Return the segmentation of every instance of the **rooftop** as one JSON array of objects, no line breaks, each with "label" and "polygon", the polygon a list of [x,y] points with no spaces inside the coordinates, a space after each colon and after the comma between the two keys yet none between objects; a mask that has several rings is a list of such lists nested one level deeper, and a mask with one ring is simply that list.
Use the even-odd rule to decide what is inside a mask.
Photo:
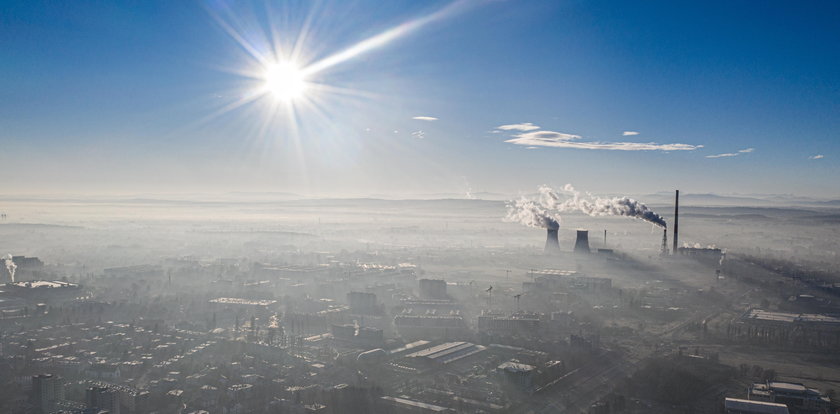
[{"label": "rooftop", "polygon": [[725,410],[740,413],[773,414],[787,414],[789,413],[787,405],[768,402],[753,401],[733,398],[725,398]]},{"label": "rooftop", "polygon": [[218,298],[209,300],[210,303],[228,304],[258,306],[268,306],[276,303],[276,300],[252,300],[240,298],[235,298],[222,297]]},{"label": "rooftop", "polygon": [[71,283],[67,282],[55,281],[21,281],[7,284],[9,285],[21,288],[36,288],[40,289],[49,288],[71,288],[78,287],[78,285]]},{"label": "rooftop", "polygon": [[535,367],[531,365],[515,362],[510,361],[500,364],[496,369],[502,370],[513,373],[520,372],[529,372],[534,371]]},{"label": "rooftop", "polygon": [[426,358],[433,361],[447,364],[474,354],[483,351],[485,347],[466,342],[449,342],[407,355],[410,358]]},{"label": "rooftop", "polygon": [[748,313],[744,315],[743,319],[764,321],[769,322],[794,323],[806,323],[835,324],[840,325],[840,317],[821,314],[814,314],[777,312],[767,311],[759,309],[751,309]]},{"label": "rooftop", "polygon": [[421,409],[426,411],[433,412],[450,412],[451,409],[444,407],[412,400],[396,397],[384,396],[380,399],[391,402],[396,405],[401,405],[408,406]]}]

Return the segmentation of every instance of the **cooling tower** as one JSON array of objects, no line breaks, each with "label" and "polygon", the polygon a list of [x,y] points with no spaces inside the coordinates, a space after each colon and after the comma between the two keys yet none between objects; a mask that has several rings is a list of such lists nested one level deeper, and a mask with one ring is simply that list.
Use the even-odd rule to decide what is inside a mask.
[{"label": "cooling tower", "polygon": [[552,254],[560,251],[558,236],[558,228],[547,228],[547,236],[544,253],[548,254]]},{"label": "cooling tower", "polygon": [[590,250],[588,238],[588,230],[577,230],[577,235],[574,250],[577,253],[590,253]]}]

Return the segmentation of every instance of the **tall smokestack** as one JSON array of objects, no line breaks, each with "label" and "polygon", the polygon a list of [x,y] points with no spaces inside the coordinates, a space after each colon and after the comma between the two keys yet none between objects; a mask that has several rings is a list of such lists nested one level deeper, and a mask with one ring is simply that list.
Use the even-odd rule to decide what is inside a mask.
[{"label": "tall smokestack", "polygon": [[577,253],[590,253],[589,243],[588,238],[588,230],[577,230],[577,235],[574,250]]},{"label": "tall smokestack", "polygon": [[679,190],[676,190],[675,201],[675,211],[673,227],[673,249],[672,254],[678,254],[678,226],[679,204]]},{"label": "tall smokestack", "polygon": [[560,249],[558,237],[558,227],[548,227],[547,230],[547,236],[544,253],[549,254],[553,254],[559,252]]}]

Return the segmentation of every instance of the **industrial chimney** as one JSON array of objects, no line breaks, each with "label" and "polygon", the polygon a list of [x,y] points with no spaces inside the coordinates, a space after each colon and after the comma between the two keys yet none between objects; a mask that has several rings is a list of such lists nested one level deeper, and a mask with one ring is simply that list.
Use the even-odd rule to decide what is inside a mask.
[{"label": "industrial chimney", "polygon": [[553,254],[558,253],[560,249],[558,237],[559,224],[555,222],[547,228],[547,236],[544,253],[549,254]]},{"label": "industrial chimney", "polygon": [[588,238],[588,230],[577,230],[577,235],[574,250],[577,253],[590,253],[589,243]]},{"label": "industrial chimney", "polygon": [[663,235],[660,254],[661,256],[665,256],[668,255],[667,236],[667,229],[663,229]]},{"label": "industrial chimney", "polygon": [[676,255],[678,252],[678,225],[679,203],[679,190],[676,190],[675,201],[675,211],[673,227],[673,247],[672,254]]}]

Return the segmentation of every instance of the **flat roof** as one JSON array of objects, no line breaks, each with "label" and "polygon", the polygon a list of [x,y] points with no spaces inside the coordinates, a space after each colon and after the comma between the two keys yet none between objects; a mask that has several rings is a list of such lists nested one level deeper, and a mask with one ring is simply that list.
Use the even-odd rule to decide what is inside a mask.
[{"label": "flat roof", "polygon": [[53,281],[38,280],[34,281],[24,281],[9,283],[9,285],[18,287],[23,288],[64,288],[77,287],[78,285],[72,283],[59,281]]},{"label": "flat roof", "polygon": [[426,358],[442,364],[447,364],[472,355],[482,351],[486,349],[486,347],[466,342],[449,342],[407,355],[410,358]]},{"label": "flat roof", "polygon": [[840,317],[821,314],[816,314],[777,312],[767,311],[759,309],[752,309],[742,318],[750,320],[757,320],[769,322],[794,323],[813,323],[836,324],[840,325]]},{"label": "flat roof", "polygon": [[797,383],[777,382],[770,382],[769,387],[774,390],[782,390],[792,392],[804,392],[808,389],[802,384]]},{"label": "flat roof", "polygon": [[448,412],[452,411],[450,408],[439,406],[432,404],[396,397],[384,396],[379,398],[383,400],[390,401],[397,404],[401,405],[405,405],[422,409],[434,412]]},{"label": "flat roof", "polygon": [[397,354],[427,345],[431,342],[430,341],[422,340],[417,341],[413,342],[392,350],[388,351],[391,354]]},{"label": "flat roof", "polygon": [[267,306],[273,304],[277,302],[276,300],[252,300],[240,298],[235,298],[222,297],[218,298],[212,299],[208,302],[212,303],[227,304],[245,305],[258,306]]},{"label": "flat roof", "polygon": [[569,276],[577,274],[578,272],[573,270],[569,270],[547,269],[540,270],[531,270],[527,273],[532,274],[552,275],[555,276]]}]

